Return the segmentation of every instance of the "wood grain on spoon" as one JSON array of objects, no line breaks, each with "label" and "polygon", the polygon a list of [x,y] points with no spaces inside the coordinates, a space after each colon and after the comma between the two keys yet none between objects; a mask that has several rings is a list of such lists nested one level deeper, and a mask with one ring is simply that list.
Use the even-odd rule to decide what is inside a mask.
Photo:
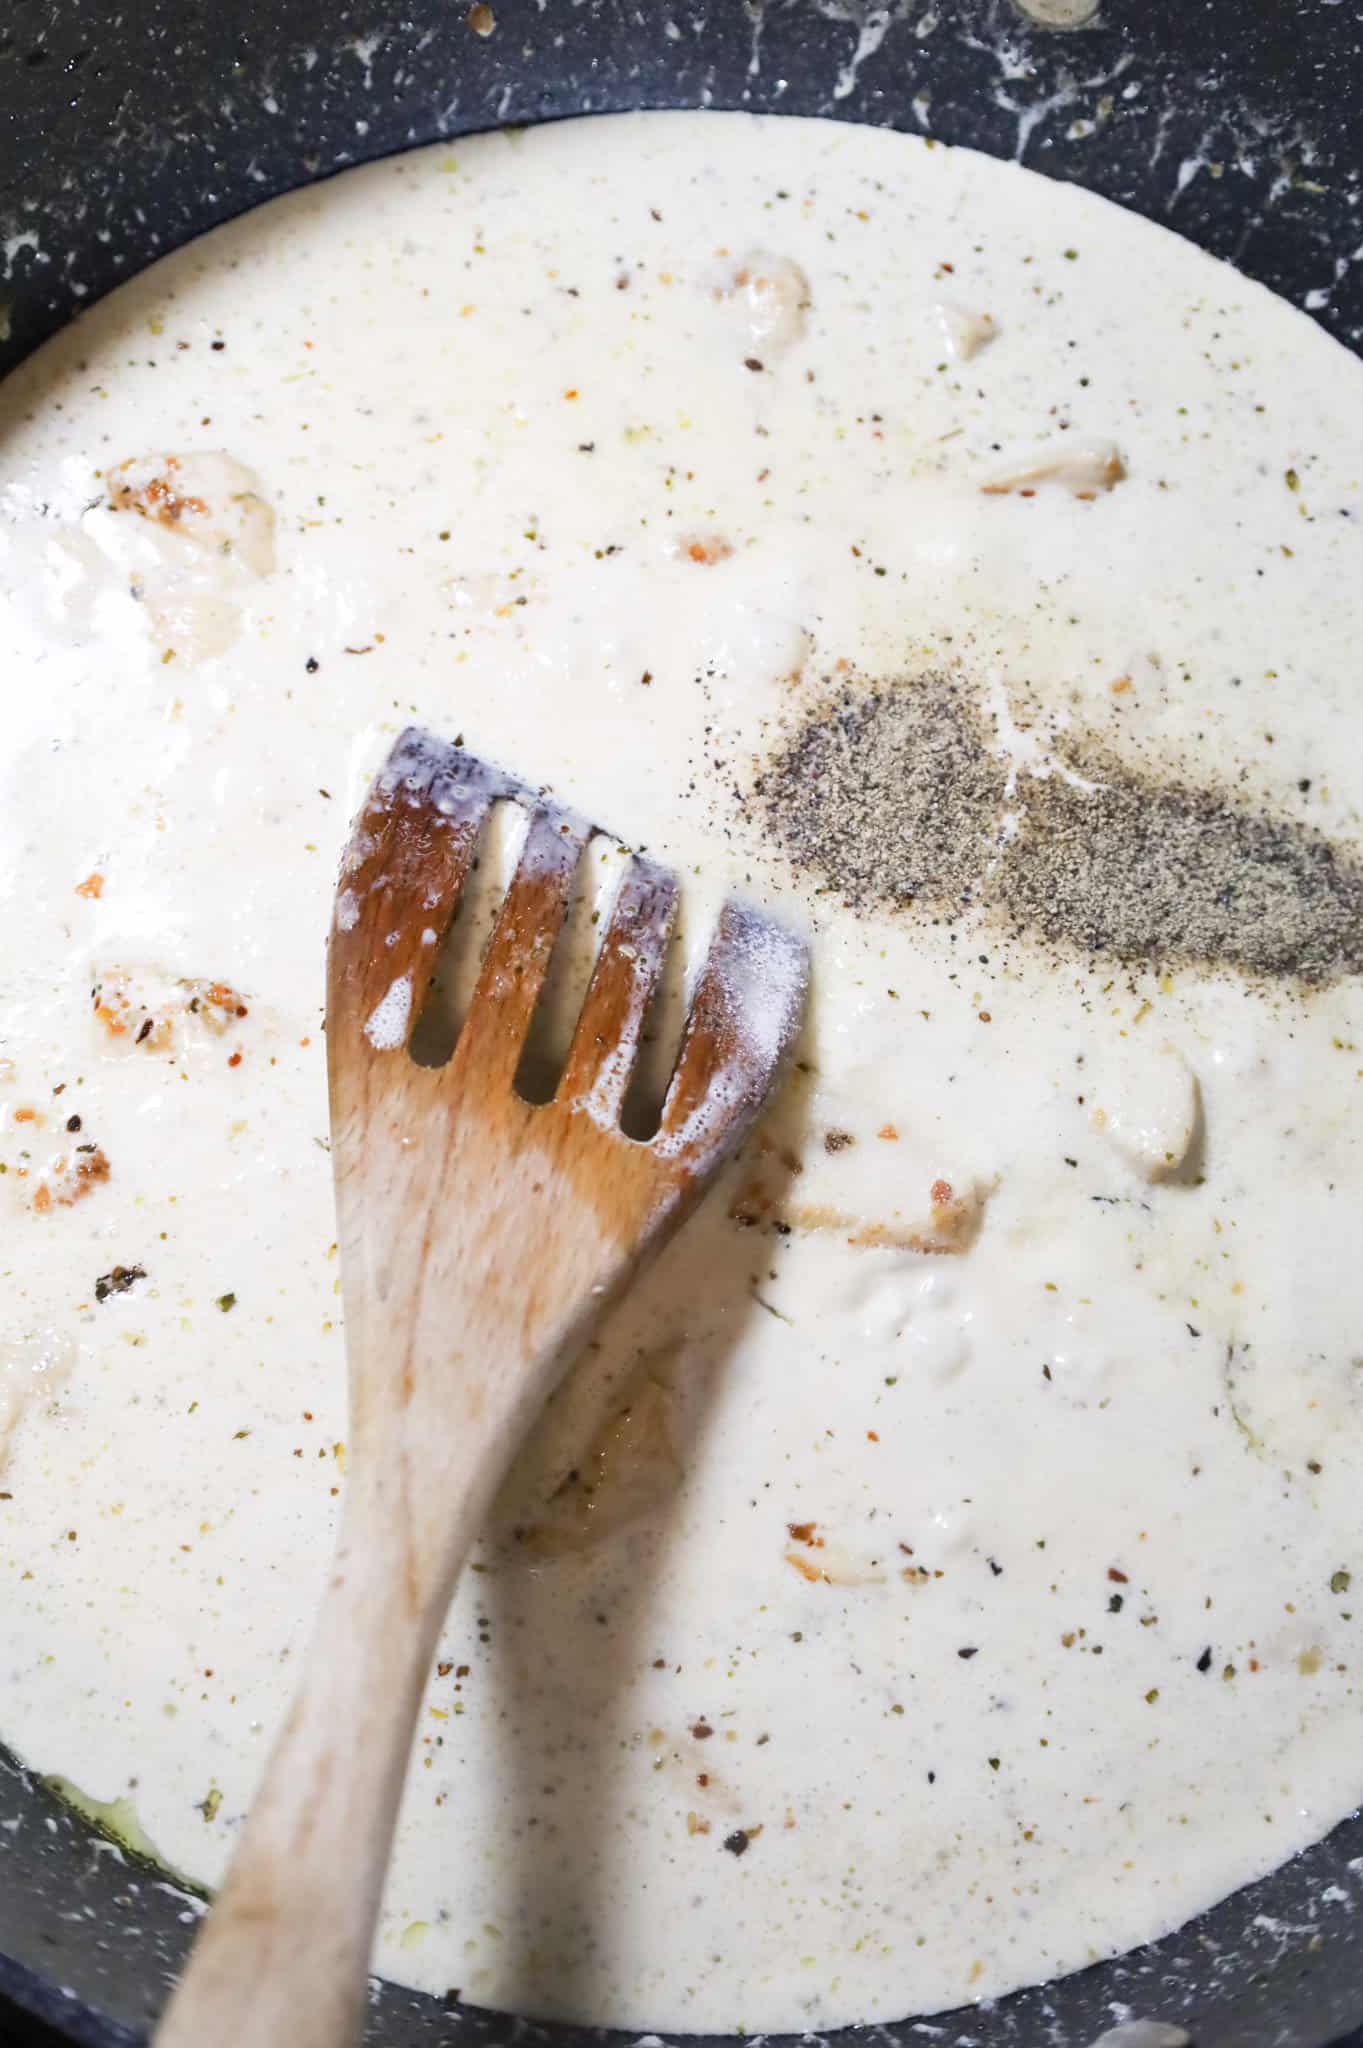
[{"label": "wood grain on spoon", "polygon": [[[695,993],[656,1136],[644,1144],[624,1137],[619,1121],[677,905],[674,878],[636,856],[623,877],[554,1100],[533,1106],[512,1085],[591,828],[451,745],[409,730],[370,789],[344,860],[329,946],[327,1015],[332,1137],[350,1376],[350,1471],[334,1562],[301,1686],[271,1757],[228,1875],[157,2035],[160,2048],[339,2048],[361,2032],[369,1952],[417,1713],[456,1578],[519,1441],[602,1311],[688,1212],[756,1118],[799,1025],[808,969],[803,943],[749,907],[726,905]],[[412,1032],[491,805],[507,797],[531,810],[524,849],[490,940],[469,1011],[447,1066],[420,1067],[407,1055]]]}]

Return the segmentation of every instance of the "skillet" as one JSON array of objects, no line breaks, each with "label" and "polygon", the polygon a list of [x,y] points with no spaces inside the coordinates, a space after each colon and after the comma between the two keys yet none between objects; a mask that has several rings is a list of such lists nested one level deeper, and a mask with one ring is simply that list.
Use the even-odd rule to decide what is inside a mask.
[{"label": "skillet", "polygon": [[[1363,345],[1363,10],[1347,0],[1101,0],[1026,0],[969,0],[499,0],[469,9],[450,0],[283,0],[276,10],[244,0],[12,0],[0,21],[0,376],[102,294],[165,251],[274,194],[401,148],[501,125],[644,107],[708,106],[868,121],[979,148],[1083,185],[1170,226],[1292,300],[1353,349]],[[1363,1819],[1355,1815],[1325,1841],[1162,1942],[987,2008],[830,2035],[828,2048],[1084,2048],[1131,2014],[1179,2025],[1202,2048],[1363,2048],[1363,1951],[1351,1930],[1363,1896]],[[193,1931],[197,1904],[89,1828],[0,1748],[0,2048],[139,2048]],[[369,2048],[621,2048],[636,2037],[518,2021],[382,1985],[374,1990]]]}]

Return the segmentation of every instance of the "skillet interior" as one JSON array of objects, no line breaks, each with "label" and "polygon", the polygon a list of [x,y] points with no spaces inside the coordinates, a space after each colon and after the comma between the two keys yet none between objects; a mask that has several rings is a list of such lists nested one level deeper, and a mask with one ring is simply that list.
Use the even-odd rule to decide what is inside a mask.
[{"label": "skillet interior", "polygon": [[[1363,133],[1363,50],[1344,6],[1305,0],[1204,0],[1194,14],[1172,0],[1108,0],[1090,26],[1066,34],[1033,27],[1005,0],[888,0],[689,0],[668,10],[660,0],[494,0],[495,29],[481,37],[446,0],[415,0],[395,23],[378,1],[289,0],[285,24],[244,0],[194,12],[168,0],[131,0],[118,18],[94,0],[14,0],[0,39],[0,374],[76,312],[159,254],[275,193],[396,149],[496,125],[647,106],[711,106],[850,118],[934,134],[1076,181],[1172,226],[1307,309],[1350,347],[1363,346],[1363,265],[1353,265]],[[1128,2012],[1180,2022],[1204,2048],[1363,2048],[1363,1957],[1351,1939],[1351,1915],[1363,1896],[1363,1819],[1355,1817],[1315,1848],[1160,1944],[986,2009],[828,2038],[906,2048],[934,2039],[955,2048],[1082,2048]],[[0,2043],[78,2041],[96,2048],[134,2048],[161,2002],[196,1917],[193,1902],[101,1841],[0,1751]],[[519,2041],[556,2048],[634,2038],[512,2021],[385,1987],[376,1992],[370,2039],[384,2048]]]}]

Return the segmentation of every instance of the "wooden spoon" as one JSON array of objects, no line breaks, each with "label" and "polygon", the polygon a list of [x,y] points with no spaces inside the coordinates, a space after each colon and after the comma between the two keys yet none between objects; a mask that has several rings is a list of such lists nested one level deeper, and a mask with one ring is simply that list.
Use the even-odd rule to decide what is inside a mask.
[{"label": "wooden spoon", "polygon": [[[635,856],[623,876],[555,1100],[533,1107],[513,1092],[518,1063],[590,828],[452,746],[413,729],[401,737],[368,794],[343,863],[329,947],[327,1021],[333,1150],[349,1363],[350,1469],[334,1562],[300,1688],[270,1758],[229,1872],[157,2034],[158,2048],[337,2048],[360,2037],[371,1943],[416,1720],[456,1578],[521,1438],[604,1308],[685,1216],[756,1118],[800,1021],[808,977],[803,943],[753,910],[727,904],[694,997],[656,1138],[636,1143],[618,1128],[646,1010],[660,973],[678,894],[673,876]],[[410,1035],[492,802],[509,796],[531,809],[528,833],[452,1057],[444,1068],[419,1067],[407,1056]]]}]

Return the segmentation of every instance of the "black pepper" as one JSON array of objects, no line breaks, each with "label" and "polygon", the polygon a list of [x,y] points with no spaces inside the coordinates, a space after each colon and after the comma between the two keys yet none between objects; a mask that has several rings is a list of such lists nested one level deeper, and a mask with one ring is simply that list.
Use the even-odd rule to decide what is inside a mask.
[{"label": "black pepper", "polygon": [[[1150,779],[1097,745],[1058,734],[1053,752],[1074,775],[1017,773],[1013,788],[985,712],[955,675],[932,671],[872,688],[844,684],[781,743],[752,788],[760,818],[793,865],[854,910],[886,909],[941,918],[976,904],[1059,949],[1141,962],[1201,964],[1318,986],[1363,972],[1363,864],[1356,852],[1303,824],[1249,808],[1233,794]],[[1011,809],[1019,828],[1002,839],[1001,822]]]},{"label": "black pepper", "polygon": [[95,1297],[97,1302],[102,1303],[112,1295],[126,1293],[139,1281],[146,1278],[145,1269],[139,1265],[128,1266],[116,1265],[109,1273],[99,1276],[95,1284]]}]

